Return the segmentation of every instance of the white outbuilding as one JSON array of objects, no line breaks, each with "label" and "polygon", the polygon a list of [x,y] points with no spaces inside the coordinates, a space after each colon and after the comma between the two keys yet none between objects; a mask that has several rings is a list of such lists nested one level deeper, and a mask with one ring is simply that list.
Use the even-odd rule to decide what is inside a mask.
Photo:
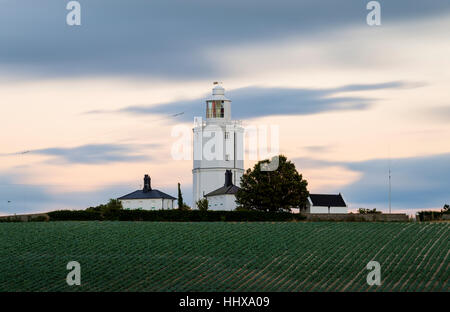
[{"label": "white outbuilding", "polygon": [[310,194],[306,206],[306,213],[316,213],[325,214],[329,213],[338,214],[343,214],[347,213],[348,208],[340,192],[338,195],[332,194]]},{"label": "white outbuilding", "polygon": [[235,201],[236,199],[236,194],[239,189],[240,188],[233,184],[232,174],[232,170],[225,170],[225,185],[205,195],[205,197],[208,201],[208,210],[234,210],[237,205]]},{"label": "white outbuilding", "polygon": [[151,184],[151,180],[150,176],[146,174],[144,178],[144,187],[142,190],[138,190],[117,199],[121,201],[121,202],[124,209],[136,209],[151,210],[170,209],[174,209],[174,202],[175,198],[167,194],[156,189],[152,189]]}]

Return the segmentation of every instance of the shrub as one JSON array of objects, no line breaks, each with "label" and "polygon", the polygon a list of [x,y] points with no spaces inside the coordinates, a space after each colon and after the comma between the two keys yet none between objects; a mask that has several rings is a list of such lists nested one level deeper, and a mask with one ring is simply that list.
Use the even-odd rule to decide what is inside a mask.
[{"label": "shrub", "polygon": [[381,211],[377,211],[376,208],[373,209],[359,208],[358,211],[359,214],[381,214]]},{"label": "shrub", "polygon": [[208,209],[209,202],[207,202],[209,201],[205,198],[198,200],[196,203],[197,208],[201,211],[207,211]]},{"label": "shrub", "polygon": [[92,212],[95,213],[100,213],[102,217],[108,220],[117,220],[119,211],[123,210],[123,207],[121,201],[117,199],[110,199],[108,203],[106,204],[102,204],[98,206],[94,207],[90,207],[85,210],[86,211],[90,213]]},{"label": "shrub", "polygon": [[442,218],[443,212],[441,211],[420,211],[415,215],[417,216],[416,219],[418,219],[420,221],[430,221],[441,220]]},{"label": "shrub", "polygon": [[241,206],[237,206],[235,209],[235,211],[253,211],[251,209],[245,208]]},{"label": "shrub", "polygon": [[120,212],[123,208],[121,201],[116,199],[110,199],[108,203],[106,204],[101,212],[103,217],[108,220],[117,220]]}]

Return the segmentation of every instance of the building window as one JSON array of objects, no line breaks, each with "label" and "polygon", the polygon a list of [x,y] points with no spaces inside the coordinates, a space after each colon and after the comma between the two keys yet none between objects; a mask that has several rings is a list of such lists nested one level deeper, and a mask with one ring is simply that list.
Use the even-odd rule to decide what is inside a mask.
[{"label": "building window", "polygon": [[229,139],[229,132],[225,132],[225,139]]},{"label": "building window", "polygon": [[229,156],[227,153],[225,156],[225,160],[228,161],[229,161]]}]

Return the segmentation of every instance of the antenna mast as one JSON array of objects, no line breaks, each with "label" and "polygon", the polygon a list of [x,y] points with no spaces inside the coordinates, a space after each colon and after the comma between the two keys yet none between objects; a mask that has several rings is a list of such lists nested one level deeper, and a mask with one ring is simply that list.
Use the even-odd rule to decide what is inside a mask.
[{"label": "antenna mast", "polygon": [[389,200],[389,213],[391,213],[391,163],[390,150],[389,152],[389,196],[388,194]]}]

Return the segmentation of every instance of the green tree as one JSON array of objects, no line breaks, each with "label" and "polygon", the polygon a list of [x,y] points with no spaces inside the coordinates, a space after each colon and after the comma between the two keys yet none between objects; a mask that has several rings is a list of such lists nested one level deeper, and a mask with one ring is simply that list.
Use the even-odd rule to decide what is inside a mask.
[{"label": "green tree", "polygon": [[184,204],[181,190],[180,185],[180,183],[178,183],[178,209],[183,210],[184,206]]},{"label": "green tree", "polygon": [[106,204],[102,204],[98,206],[94,207],[90,207],[85,210],[87,211],[91,211],[100,212],[101,215],[107,219],[113,218],[117,215],[119,211],[123,209],[123,207],[121,201],[117,199],[110,199],[108,203]]},{"label": "green tree", "polygon": [[450,206],[449,204],[445,204],[443,207],[442,212],[444,214],[450,214]]},{"label": "green tree", "polygon": [[377,211],[376,208],[373,209],[359,208],[358,211],[359,214],[376,214],[381,213],[381,211]]},{"label": "green tree", "polygon": [[307,198],[309,194],[307,188],[307,181],[303,179],[296,169],[294,164],[282,155],[278,155],[278,167],[272,171],[265,171],[260,169],[267,168],[270,161],[268,160],[259,161],[253,168],[253,170],[249,169],[245,172],[241,179],[240,188],[236,195],[236,201],[241,209],[268,211],[290,211],[290,208],[296,207],[303,208],[306,206]]},{"label": "green tree", "polygon": [[209,203],[207,199],[205,198],[198,200],[196,203],[197,208],[201,211],[207,211],[208,209]]},{"label": "green tree", "polygon": [[108,203],[104,206],[101,212],[104,217],[108,219],[109,218],[113,218],[117,215],[119,211],[123,209],[123,207],[121,201],[116,199],[110,199]]}]

